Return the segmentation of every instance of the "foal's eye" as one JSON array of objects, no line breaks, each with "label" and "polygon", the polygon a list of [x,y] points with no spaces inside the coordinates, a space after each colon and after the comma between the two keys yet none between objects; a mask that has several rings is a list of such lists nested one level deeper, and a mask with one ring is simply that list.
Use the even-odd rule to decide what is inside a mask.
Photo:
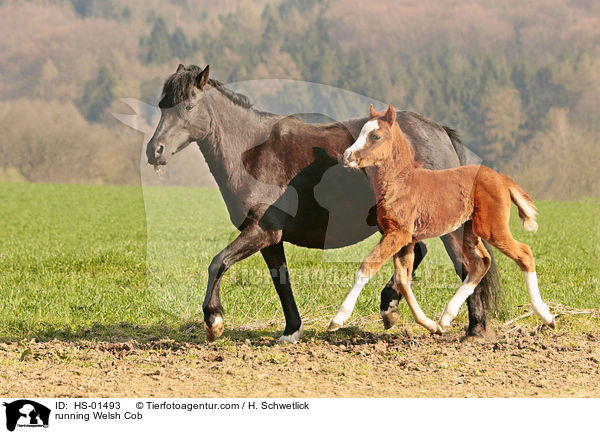
[{"label": "foal's eye", "polygon": [[375,141],[380,139],[381,137],[377,134],[372,134],[371,136],[372,140],[374,140]]},{"label": "foal's eye", "polygon": [[191,104],[187,104],[189,105],[186,105],[185,109],[188,111],[190,111],[195,107]]}]

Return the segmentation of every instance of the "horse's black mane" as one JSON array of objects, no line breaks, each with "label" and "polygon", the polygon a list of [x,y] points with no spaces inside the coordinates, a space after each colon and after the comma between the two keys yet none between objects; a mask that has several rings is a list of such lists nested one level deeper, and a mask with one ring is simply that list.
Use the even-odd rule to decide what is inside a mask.
[{"label": "horse's black mane", "polygon": [[[183,71],[172,74],[166,81],[163,87],[162,97],[159,103],[159,108],[168,108],[173,107],[185,101],[190,98],[195,87],[195,78],[203,69],[195,65],[186,66]],[[213,79],[209,79],[208,84],[216,89],[234,103],[245,108],[252,108],[252,104],[247,96],[235,92],[225,87],[223,83]]]}]

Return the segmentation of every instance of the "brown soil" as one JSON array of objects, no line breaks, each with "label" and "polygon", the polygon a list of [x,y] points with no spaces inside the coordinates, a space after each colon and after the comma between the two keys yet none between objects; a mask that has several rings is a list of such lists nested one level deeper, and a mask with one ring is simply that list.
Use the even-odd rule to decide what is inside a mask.
[{"label": "brown soil", "polygon": [[237,331],[210,345],[170,340],[111,342],[76,341],[8,342],[0,343],[0,396],[75,397],[380,397],[420,397],[565,396],[600,397],[600,334],[594,326],[595,331],[541,330],[525,325],[481,339],[461,341],[462,330],[457,327],[441,338],[431,337],[408,324],[392,333],[373,333],[350,328],[333,334],[308,331],[302,343],[295,345],[276,345],[273,334]]}]

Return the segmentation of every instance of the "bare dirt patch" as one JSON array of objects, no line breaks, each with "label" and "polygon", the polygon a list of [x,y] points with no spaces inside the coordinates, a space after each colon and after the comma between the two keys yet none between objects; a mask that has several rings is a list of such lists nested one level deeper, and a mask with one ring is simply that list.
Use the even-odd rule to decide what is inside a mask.
[{"label": "bare dirt patch", "polygon": [[0,344],[0,396],[112,397],[140,396],[183,397],[443,397],[600,396],[600,334],[595,326],[593,331],[579,331],[583,326],[572,327],[563,323],[563,327],[556,330],[541,329],[527,325],[491,333],[483,339],[461,341],[462,330],[457,327],[441,338],[434,338],[407,324],[392,333],[379,333],[350,329],[332,334],[309,331],[301,344],[281,346],[275,343],[275,335],[262,332],[231,332],[215,344],[196,343],[174,340],[98,342],[88,340],[33,342],[5,342]]}]

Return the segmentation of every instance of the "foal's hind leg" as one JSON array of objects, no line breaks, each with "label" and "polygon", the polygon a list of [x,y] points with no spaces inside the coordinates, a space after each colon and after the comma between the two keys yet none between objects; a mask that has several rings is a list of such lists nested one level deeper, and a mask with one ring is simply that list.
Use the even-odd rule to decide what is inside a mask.
[{"label": "foal's hind leg", "polygon": [[394,280],[394,288],[400,296],[405,298],[416,322],[424,327],[432,333],[436,333],[441,334],[442,330],[437,323],[426,316],[420,307],[412,291],[411,287],[414,252],[413,244],[410,244],[401,250],[398,254],[394,255],[394,265],[395,269]]},{"label": "foal's hind leg", "polygon": [[460,308],[467,298],[472,295],[476,287],[489,269],[491,262],[491,258],[480,239],[473,232],[471,228],[471,224],[467,223],[464,227],[463,248],[464,265],[466,266],[467,275],[463,283],[447,305],[443,312],[439,322],[440,326],[444,330],[449,327],[451,322],[456,316]]},{"label": "foal's hind leg", "polygon": [[[467,331],[467,336],[473,336],[482,337],[485,330],[487,321],[485,308],[482,298],[482,293],[488,288],[483,288],[481,281],[471,295],[467,298],[467,302],[469,317],[469,325]],[[463,282],[467,276],[467,266],[464,262],[463,257],[463,235],[464,227],[461,227],[453,232],[445,235],[441,237],[444,246],[454,266],[455,272]]]},{"label": "foal's hind leg", "polygon": [[[523,243],[518,242],[513,237],[507,224],[503,226],[498,225],[481,232],[484,232],[488,242],[494,246],[511,259],[520,267],[524,275],[527,288],[533,310],[542,320],[546,324],[553,328],[555,327],[555,321],[554,317],[550,312],[547,305],[543,301],[539,291],[534,259],[529,246]],[[480,229],[475,225],[475,230]]]}]

